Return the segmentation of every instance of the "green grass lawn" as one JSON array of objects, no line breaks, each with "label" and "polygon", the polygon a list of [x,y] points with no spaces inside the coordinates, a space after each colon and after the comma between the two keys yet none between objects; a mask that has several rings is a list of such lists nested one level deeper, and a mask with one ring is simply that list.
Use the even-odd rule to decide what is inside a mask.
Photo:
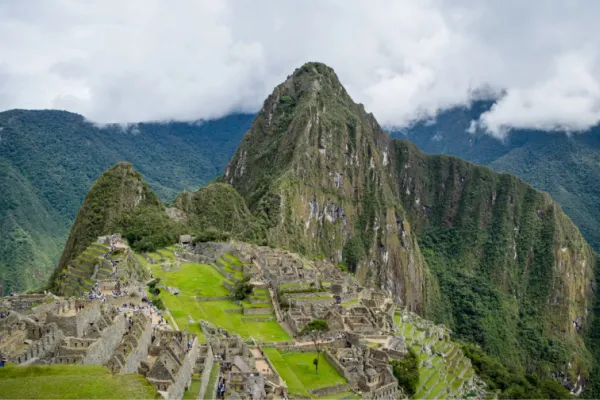
[{"label": "green grass lawn", "polygon": [[7,399],[100,399],[139,399],[160,398],[154,387],[142,376],[137,374],[113,375],[105,368],[101,366],[81,365],[51,365],[49,366],[7,366],[0,369],[0,399]]},{"label": "green grass lawn", "polygon": [[[194,296],[229,296],[229,291],[221,285],[225,278],[212,266],[206,264],[188,263],[183,263],[178,271],[164,271],[158,266],[150,266],[155,277],[160,277],[163,284],[178,288],[181,292],[177,295],[173,295],[163,290],[160,295],[180,329],[186,329],[190,332],[198,334],[201,341],[205,340],[197,321],[203,319],[236,333],[245,338],[251,337],[265,341],[287,341],[292,339],[276,321],[243,321],[244,314],[238,313],[226,313],[227,309],[243,310],[230,300],[197,301]],[[272,306],[269,304],[255,304],[251,306],[248,302],[248,307],[257,308]],[[190,324],[190,317],[194,322]]]},{"label": "green grass lawn", "polygon": [[253,289],[253,295],[259,297],[269,297],[269,294],[268,289],[255,289],[257,288]]},{"label": "green grass lawn", "polygon": [[208,400],[212,400],[213,389],[215,386],[219,375],[220,365],[218,362],[214,362],[211,371],[207,385],[206,390],[204,394],[204,399]]},{"label": "green grass lawn", "polygon": [[238,266],[242,266],[243,264],[238,258],[229,253],[226,253],[225,255],[225,259],[230,262],[230,263]]},{"label": "green grass lawn", "polygon": [[184,394],[182,398],[184,400],[193,400],[197,399],[199,393],[201,388],[201,382],[200,375],[194,375],[192,379],[192,382],[190,387],[189,390],[185,391]]},{"label": "green grass lawn", "polygon": [[163,271],[161,267],[157,265],[151,265],[150,267],[154,276],[160,278],[163,284],[174,287],[180,290],[180,293],[190,296],[203,296],[207,297],[220,296],[226,296],[230,293],[221,283],[226,279],[216,269],[207,264],[191,263],[182,263],[178,271]]},{"label": "green grass lawn", "polygon": [[315,371],[315,367],[312,362],[317,357],[317,352],[297,353],[292,352],[286,353],[281,353],[275,348],[264,348],[265,353],[287,385],[290,393],[310,397],[309,389],[316,389],[348,383],[333,367],[322,354],[320,358],[318,375]]}]

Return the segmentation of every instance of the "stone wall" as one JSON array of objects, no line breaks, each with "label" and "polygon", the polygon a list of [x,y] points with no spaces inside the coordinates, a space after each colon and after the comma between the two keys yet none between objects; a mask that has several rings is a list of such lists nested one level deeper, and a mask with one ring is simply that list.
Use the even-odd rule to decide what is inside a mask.
[{"label": "stone wall", "polygon": [[352,385],[347,383],[348,384],[339,384],[335,386],[331,386],[323,388],[312,390],[310,390],[311,394],[316,397],[320,397],[329,396],[338,393],[349,391],[352,389]]},{"label": "stone wall", "polygon": [[171,399],[181,399],[184,393],[185,389],[191,378],[194,366],[198,357],[199,349],[198,338],[196,337],[193,342],[192,348],[187,352],[178,371],[174,381],[170,388],[168,398]]},{"label": "stone wall", "polygon": [[122,339],[125,332],[125,318],[122,314],[116,316],[110,325],[101,331],[100,337],[94,344],[90,346],[87,353],[82,362],[84,364],[103,364],[107,362]]},{"label": "stone wall", "polygon": [[277,319],[274,317],[267,318],[251,317],[242,317],[242,321],[251,322],[265,322],[274,321]]},{"label": "stone wall", "polygon": [[391,398],[408,398],[404,394],[398,387],[398,383],[395,381],[378,388],[372,392],[367,393],[363,394],[363,399],[370,400],[387,400]]},{"label": "stone wall", "polygon": [[55,323],[61,331],[62,330],[65,336],[83,337],[87,333],[90,328],[90,323],[95,323],[101,316],[100,304],[97,302],[86,302],[84,308],[73,315],[68,315],[68,313],[50,314],[49,313],[46,319],[46,323]]},{"label": "stone wall", "polygon": [[126,359],[126,362],[122,369],[119,373],[137,373],[138,367],[141,361],[143,361],[147,358],[148,349],[151,343],[152,329],[151,318],[146,318],[141,335],[137,338],[138,340],[137,346],[129,355]]},{"label": "stone wall", "polygon": [[196,296],[196,300],[199,301],[208,301],[227,300],[231,298],[228,296]]},{"label": "stone wall", "polygon": [[349,384],[353,385],[356,383],[353,378],[351,374],[349,374],[347,370],[343,367],[337,359],[337,358],[331,355],[327,349],[326,348],[324,352],[325,357],[338,373],[342,376],[347,380]]},{"label": "stone wall", "polygon": [[207,261],[205,260],[201,260],[201,256],[195,254],[185,253],[180,256],[182,259],[187,261],[194,262]]},{"label": "stone wall", "polygon": [[27,364],[32,362],[32,361],[40,359],[46,356],[56,349],[58,345],[63,338],[63,334],[56,324],[52,323],[44,328],[45,330],[41,338],[25,350],[23,354],[13,358],[11,361],[21,364]]},{"label": "stone wall", "polygon": [[243,314],[246,315],[266,315],[274,313],[272,308],[244,308],[243,310]]},{"label": "stone wall", "polygon": [[207,389],[208,383],[213,365],[214,361],[214,356],[212,350],[210,346],[208,346],[208,349],[204,363],[204,368],[201,377],[201,386],[199,394],[197,398],[200,399],[204,399],[205,397],[204,395]]}]

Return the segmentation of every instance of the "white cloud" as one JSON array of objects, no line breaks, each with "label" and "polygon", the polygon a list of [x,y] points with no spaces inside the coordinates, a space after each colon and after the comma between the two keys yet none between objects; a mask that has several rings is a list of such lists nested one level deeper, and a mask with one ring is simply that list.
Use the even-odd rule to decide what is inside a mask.
[{"label": "white cloud", "polygon": [[475,93],[504,93],[500,101],[476,124],[499,136],[512,127],[552,129],[583,130],[600,121],[600,37],[595,33],[600,4],[594,1],[547,1],[385,0],[369,1],[347,0],[307,1],[179,0],[31,0],[24,2],[0,0],[0,108],[62,108],[77,112],[98,123],[173,119],[184,120],[218,117],[233,111],[256,111],[274,87],[305,61],[322,61],[333,67],[355,100],[364,103],[383,125],[405,126],[415,120],[435,116],[438,110],[469,103]]}]

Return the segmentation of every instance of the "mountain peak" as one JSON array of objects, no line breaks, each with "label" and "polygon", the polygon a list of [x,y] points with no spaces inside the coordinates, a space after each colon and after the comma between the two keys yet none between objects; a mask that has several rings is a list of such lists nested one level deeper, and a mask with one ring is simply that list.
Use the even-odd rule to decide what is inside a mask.
[{"label": "mountain peak", "polygon": [[121,216],[125,213],[130,213],[140,205],[151,205],[158,208],[162,206],[157,196],[145,183],[141,174],[128,162],[119,162],[107,170],[97,179],[88,192],[71,230],[70,236],[60,261],[59,268],[63,268],[81,252],[101,235],[113,233],[119,224]]}]

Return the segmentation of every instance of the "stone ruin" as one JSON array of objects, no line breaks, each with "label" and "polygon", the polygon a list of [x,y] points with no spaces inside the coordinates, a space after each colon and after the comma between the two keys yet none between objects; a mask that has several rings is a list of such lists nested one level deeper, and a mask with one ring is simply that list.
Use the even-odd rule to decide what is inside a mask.
[{"label": "stone ruin", "polygon": [[[267,359],[258,348],[252,348],[238,335],[232,335],[226,330],[214,326],[206,321],[200,321],[203,332],[206,336],[214,362],[218,363],[220,374],[217,383],[221,385],[226,398],[250,399],[255,400],[264,399],[276,394],[284,394],[280,385],[280,379]],[[205,388],[215,394],[218,388]]]},{"label": "stone ruin", "polygon": [[196,336],[177,331],[162,330],[153,325],[148,309],[141,309],[125,311],[98,299],[60,298],[52,295],[18,295],[1,299],[0,310],[7,310],[0,313],[0,353],[10,362],[21,365],[72,364],[87,365],[104,365],[114,374],[139,373],[145,376],[165,399],[180,398],[189,382],[198,357],[199,349]]}]

